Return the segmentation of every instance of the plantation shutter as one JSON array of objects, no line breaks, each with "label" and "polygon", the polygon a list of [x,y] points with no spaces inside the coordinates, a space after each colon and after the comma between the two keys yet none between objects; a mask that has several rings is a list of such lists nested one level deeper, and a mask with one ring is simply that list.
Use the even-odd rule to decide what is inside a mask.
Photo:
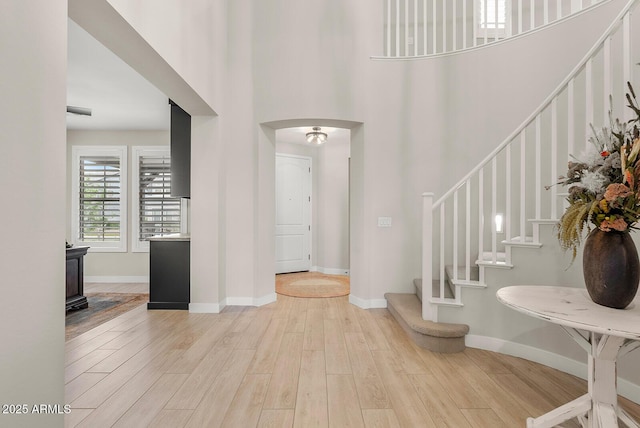
[{"label": "plantation shutter", "polygon": [[120,240],[121,182],[121,165],[119,156],[80,156],[79,193],[79,224],[78,237],[80,241],[92,242],[112,242]]},{"label": "plantation shutter", "polygon": [[142,154],[139,159],[139,241],[145,241],[155,235],[164,235],[180,232],[180,198],[171,197],[170,155],[146,155]]}]

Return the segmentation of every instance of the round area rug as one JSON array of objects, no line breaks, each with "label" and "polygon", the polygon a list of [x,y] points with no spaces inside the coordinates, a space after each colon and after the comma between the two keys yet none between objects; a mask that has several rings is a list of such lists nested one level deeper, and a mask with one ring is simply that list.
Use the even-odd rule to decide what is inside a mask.
[{"label": "round area rug", "polygon": [[312,272],[303,272],[301,273],[282,274],[276,275],[276,293],[293,297],[323,298],[344,296],[349,294],[350,289],[348,276],[338,275],[328,275]]}]

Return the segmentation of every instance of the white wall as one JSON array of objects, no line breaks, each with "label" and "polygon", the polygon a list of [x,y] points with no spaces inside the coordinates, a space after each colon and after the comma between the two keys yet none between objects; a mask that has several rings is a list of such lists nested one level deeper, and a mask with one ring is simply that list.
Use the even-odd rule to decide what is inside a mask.
[{"label": "white wall", "polygon": [[[213,107],[220,103],[218,67],[224,50],[222,29],[213,24],[219,16],[224,2],[207,0],[192,0],[188,2],[163,2],[160,6],[156,0],[146,0],[133,2],[126,0],[108,0],[115,10],[124,17],[127,21],[149,44],[157,49],[159,54],[202,98],[209,106]],[[179,99],[173,99],[191,114],[204,113],[190,109],[187,102],[184,107]]]},{"label": "white wall", "polygon": [[95,252],[89,251],[84,260],[84,273],[88,281],[129,282],[148,281],[149,271],[149,252],[132,252],[131,240],[134,233],[132,229],[133,219],[132,215],[133,199],[138,195],[131,190],[132,176],[132,146],[163,146],[169,146],[170,135],[168,131],[91,131],[69,130],[67,136],[67,213],[66,231],[67,240],[71,243],[71,196],[71,169],[71,150],[74,145],[96,146],[101,145],[127,145],[128,169],[127,174],[128,179],[127,222],[127,252],[117,253]]},{"label": "white wall", "polygon": [[320,229],[317,236],[318,246],[318,255],[317,266],[329,273],[346,273],[349,268],[349,171],[350,140],[329,139],[321,148],[317,166],[320,170],[318,189],[316,201],[316,220]]},{"label": "white wall", "polygon": [[36,404],[64,405],[64,345],[65,251],[63,245],[65,230],[65,148],[66,26],[66,0],[4,2],[0,19],[0,55],[2,59],[2,78],[0,82],[0,93],[5,101],[0,108],[0,146],[4,149],[0,161],[0,190],[6,198],[0,218],[4,227],[0,258],[1,282],[0,317],[3,327],[0,333],[0,404],[28,404],[27,414],[17,415],[0,414],[0,425],[15,427],[51,427],[63,425],[63,416],[31,414],[32,406]]},{"label": "white wall", "polygon": [[219,117],[207,116],[192,116],[191,155],[191,171],[192,175],[191,186],[190,224],[191,236],[191,279],[190,312],[219,312],[224,304],[220,304],[226,296],[224,288],[224,229],[221,225],[224,219],[222,210],[219,210],[224,179],[222,172]]}]

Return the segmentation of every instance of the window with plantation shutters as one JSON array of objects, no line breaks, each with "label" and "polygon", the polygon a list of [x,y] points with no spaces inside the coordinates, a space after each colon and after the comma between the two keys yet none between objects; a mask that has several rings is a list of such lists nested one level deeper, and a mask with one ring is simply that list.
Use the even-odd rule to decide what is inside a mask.
[{"label": "window with plantation shutters", "polygon": [[73,217],[72,222],[72,242],[77,245],[85,245],[90,246],[92,251],[126,251],[126,176],[127,166],[126,157],[127,151],[125,146],[73,146],[72,151],[73,164],[72,193],[73,197],[72,204]]},{"label": "window with plantation shutters", "polygon": [[148,239],[153,236],[161,236],[180,232],[180,198],[171,197],[171,176],[170,169],[171,163],[169,147],[134,146],[132,150],[133,156],[133,179],[132,189],[134,193],[133,210],[133,227],[134,233],[132,245],[133,251],[149,251]]},{"label": "window with plantation shutters", "polygon": [[120,158],[114,157],[81,156],[79,160],[80,164],[79,213],[79,239],[86,242],[91,241],[109,241],[116,242],[120,240],[120,180],[121,176],[120,165]]}]

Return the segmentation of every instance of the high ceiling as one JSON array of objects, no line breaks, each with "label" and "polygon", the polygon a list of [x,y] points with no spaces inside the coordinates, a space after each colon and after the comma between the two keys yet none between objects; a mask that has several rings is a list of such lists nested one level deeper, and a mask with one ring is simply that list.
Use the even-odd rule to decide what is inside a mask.
[{"label": "high ceiling", "polygon": [[68,48],[67,105],[91,108],[92,116],[80,116],[67,113],[67,129],[108,130],[170,130],[170,110],[167,97],[160,91],[69,18],[68,23]]},{"label": "high ceiling", "polygon": [[[170,130],[170,109],[167,96],[160,91],[123,61],[69,18],[68,23],[68,65],[67,88],[67,105],[90,108],[93,116],[82,116],[67,113],[67,128],[73,130]],[[305,135],[313,126],[281,129],[277,131],[277,139],[282,142],[306,144]],[[348,141],[350,131],[338,128],[322,127],[323,132],[328,133],[328,144],[332,141]]]}]

